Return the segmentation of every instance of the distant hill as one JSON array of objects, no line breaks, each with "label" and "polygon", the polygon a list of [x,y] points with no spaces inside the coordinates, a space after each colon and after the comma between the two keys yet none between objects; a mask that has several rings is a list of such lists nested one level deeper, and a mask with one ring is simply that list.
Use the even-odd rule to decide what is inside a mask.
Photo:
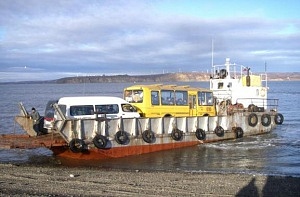
[{"label": "distant hill", "polygon": [[[118,75],[108,76],[104,75],[100,76],[92,76],[72,77],[62,78],[54,81],[57,83],[106,83],[113,82],[117,83],[128,82],[153,82],[157,83],[164,82],[172,82],[172,81],[176,82],[183,81],[181,82],[198,81],[209,81],[211,75],[206,73],[192,72],[184,72],[182,73],[169,73],[165,74],[143,75],[132,75],[134,76],[126,75]],[[268,81],[285,81],[289,80],[294,81],[300,81],[300,72],[296,73],[268,73]]]},{"label": "distant hill", "polygon": [[[205,81],[209,81],[211,75],[207,73],[193,72],[183,72],[181,73],[169,73],[163,74],[141,75],[113,75],[91,76],[87,76],[67,77],[54,80],[37,81],[33,81],[13,82],[16,83],[40,83],[38,84],[45,83],[55,83],[62,84],[73,83],[71,84],[78,83],[116,83],[133,82],[131,83],[138,82],[152,82],[156,83],[169,82],[174,82]],[[293,73],[268,73],[268,81],[300,81],[300,72]]]},{"label": "distant hill", "polygon": [[160,82],[181,81],[205,81],[209,80],[209,76],[208,74],[196,73],[169,73],[165,74],[143,75],[136,75],[132,76],[128,75],[118,75],[108,76],[104,75],[100,76],[89,76],[75,77],[71,77],[63,78],[56,80],[56,83],[102,83],[117,82],[115,83],[122,82]]}]

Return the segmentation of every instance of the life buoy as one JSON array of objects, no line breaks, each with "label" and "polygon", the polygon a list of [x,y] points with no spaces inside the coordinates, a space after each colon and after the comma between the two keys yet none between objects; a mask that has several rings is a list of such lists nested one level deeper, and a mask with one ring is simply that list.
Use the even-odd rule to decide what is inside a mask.
[{"label": "life buoy", "polygon": [[263,114],[261,117],[261,124],[266,127],[270,125],[271,123],[271,116],[268,114]]},{"label": "life buoy", "polygon": [[284,119],[283,115],[281,113],[277,113],[274,118],[274,120],[277,125],[281,125],[283,123]]},{"label": "life buoy", "polygon": [[236,127],[234,131],[235,131],[236,135],[236,138],[242,138],[243,136],[243,129],[240,127]]},{"label": "life buoy", "polygon": [[204,130],[199,128],[197,129],[195,134],[198,140],[204,140],[206,138],[206,134]]},{"label": "life buoy", "polygon": [[123,144],[127,144],[129,142],[129,138],[126,132],[121,130],[119,131],[115,134],[115,138],[116,142],[123,145]]},{"label": "life buoy", "polygon": [[251,113],[248,117],[248,122],[249,126],[254,127],[256,126],[258,122],[258,118],[256,114],[255,113]]},{"label": "life buoy", "polygon": [[153,131],[149,130],[145,130],[144,132],[143,130],[142,136],[143,140],[148,143],[153,143],[155,139],[155,135]]},{"label": "life buoy", "polygon": [[183,136],[183,132],[181,130],[177,129],[173,129],[171,135],[171,136],[175,141],[179,141],[182,140]]},{"label": "life buoy", "polygon": [[107,138],[105,136],[101,135],[97,134],[99,135],[97,135],[93,138],[93,142],[95,146],[99,149],[104,149],[106,147],[107,143]]},{"label": "life buoy", "polygon": [[76,138],[72,139],[69,143],[69,147],[72,152],[77,153],[82,152],[84,149],[85,144],[83,140],[81,139]]},{"label": "life buoy", "polygon": [[224,135],[224,128],[223,130],[222,126],[217,126],[214,131],[217,136],[219,137],[223,137]]}]

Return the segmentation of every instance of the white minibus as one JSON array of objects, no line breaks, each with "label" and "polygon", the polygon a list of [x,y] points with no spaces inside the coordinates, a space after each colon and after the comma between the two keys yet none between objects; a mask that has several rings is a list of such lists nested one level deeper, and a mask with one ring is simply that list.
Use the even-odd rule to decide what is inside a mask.
[{"label": "white minibus", "polygon": [[139,113],[137,112],[135,107],[134,107],[129,103],[121,98],[116,97],[102,96],[81,96],[79,97],[63,97],[58,100],[58,105],[62,112],[65,114],[66,118],[94,118],[96,113],[99,117],[114,118],[136,118],[140,117]]}]

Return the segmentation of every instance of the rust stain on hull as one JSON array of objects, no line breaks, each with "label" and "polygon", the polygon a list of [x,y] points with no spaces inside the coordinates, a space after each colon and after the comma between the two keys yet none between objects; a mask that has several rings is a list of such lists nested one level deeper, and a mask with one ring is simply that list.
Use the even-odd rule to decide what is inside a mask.
[{"label": "rust stain on hull", "polygon": [[133,146],[128,146],[116,147],[109,149],[102,149],[92,148],[84,152],[78,153],[74,153],[67,147],[52,147],[51,149],[54,153],[56,155],[61,157],[65,157],[74,159],[95,160],[111,158],[117,158],[129,156],[133,155],[137,155],[154,152],[165,150],[170,150],[172,149],[185,147],[194,146],[202,143],[202,141],[191,141],[189,142],[178,142],[162,144],[141,145]]}]

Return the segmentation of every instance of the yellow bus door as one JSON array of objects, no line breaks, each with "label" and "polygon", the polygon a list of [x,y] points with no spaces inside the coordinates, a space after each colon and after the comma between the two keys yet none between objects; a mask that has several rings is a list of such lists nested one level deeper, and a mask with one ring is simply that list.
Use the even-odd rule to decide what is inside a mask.
[{"label": "yellow bus door", "polygon": [[189,116],[196,116],[197,114],[196,98],[196,95],[189,95]]}]

